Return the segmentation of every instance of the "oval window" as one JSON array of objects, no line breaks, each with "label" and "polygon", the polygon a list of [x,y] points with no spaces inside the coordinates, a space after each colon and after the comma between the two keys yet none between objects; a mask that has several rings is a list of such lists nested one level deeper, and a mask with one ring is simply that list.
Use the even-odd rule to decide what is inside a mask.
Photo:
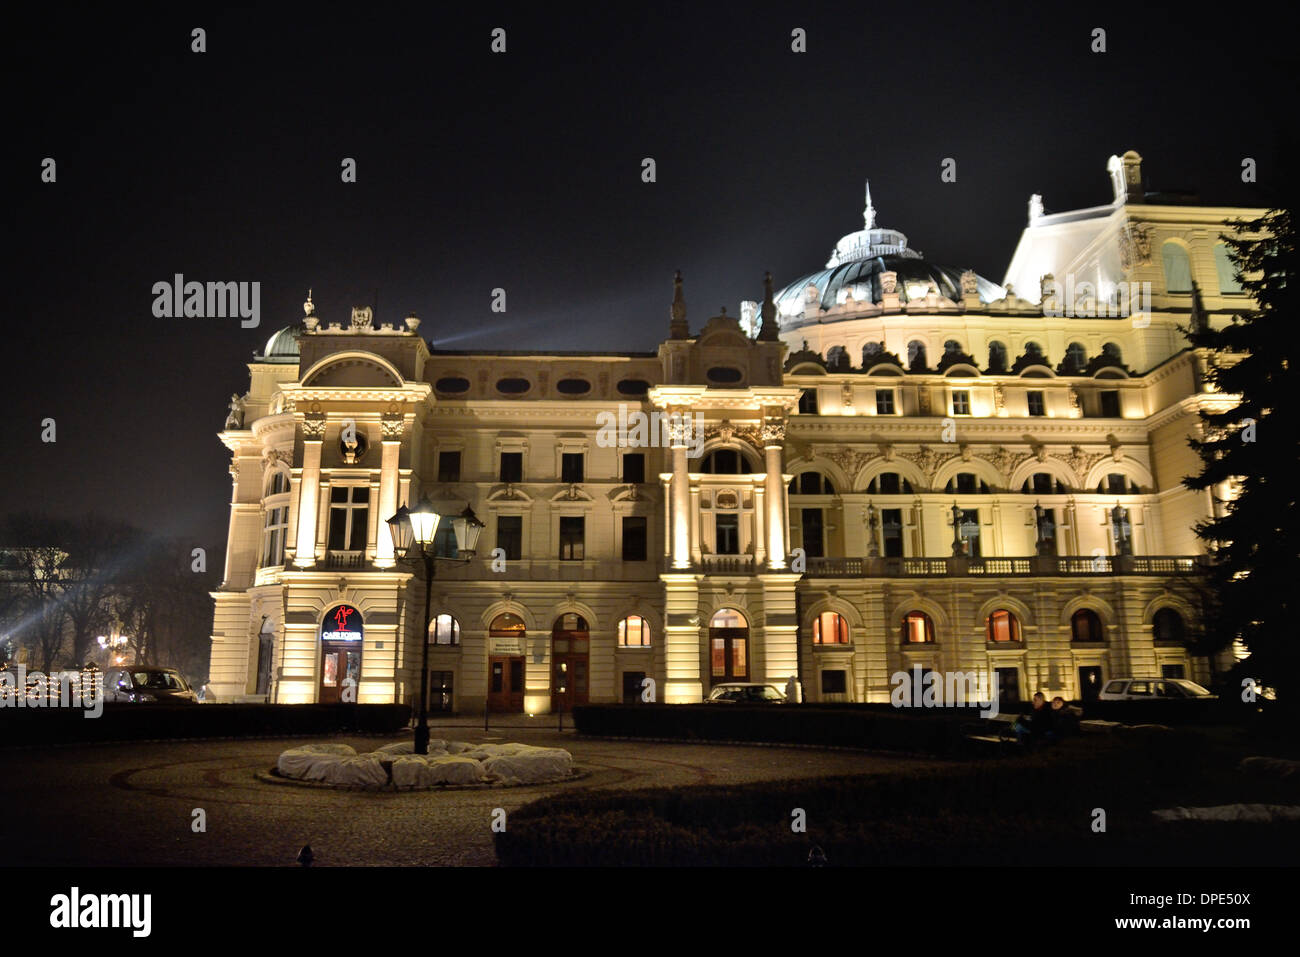
[{"label": "oval window", "polygon": [[560,380],[556,384],[557,391],[563,394],[570,395],[581,395],[585,394],[591,390],[591,384],[586,380],[578,378],[569,378]]},{"label": "oval window", "polygon": [[744,376],[739,369],[728,367],[711,367],[707,373],[707,378],[713,382],[728,384],[740,382]]},{"label": "oval window", "polygon": [[521,378],[503,378],[497,382],[496,387],[499,392],[506,394],[521,394],[530,390],[531,386],[528,380]]},{"label": "oval window", "polygon": [[460,394],[468,391],[470,387],[470,383],[468,379],[461,377],[444,377],[437,380],[434,385],[437,392],[449,394]]},{"label": "oval window", "polygon": [[618,392],[625,395],[643,395],[647,393],[650,387],[650,383],[644,380],[638,379],[624,379],[619,382],[616,387]]}]

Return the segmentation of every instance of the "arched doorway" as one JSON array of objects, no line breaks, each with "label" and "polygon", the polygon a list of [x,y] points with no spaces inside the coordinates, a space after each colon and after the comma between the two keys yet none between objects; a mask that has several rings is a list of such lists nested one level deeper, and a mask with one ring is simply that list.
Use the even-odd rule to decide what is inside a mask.
[{"label": "arched doorway", "polygon": [[714,613],[710,621],[709,633],[710,643],[710,685],[735,681],[748,681],[750,672],[749,661],[749,629],[747,620],[739,611],[729,608],[723,608]]},{"label": "arched doorway", "polygon": [[575,613],[565,613],[555,620],[552,633],[552,711],[572,712],[574,706],[587,703],[589,688],[589,627],[586,619]]},{"label": "arched doorway", "polygon": [[489,711],[497,713],[522,713],[524,701],[524,648],[526,625],[520,617],[511,613],[503,613],[495,617],[489,626],[489,667],[487,705]]},{"label": "arched doorway", "polygon": [[361,670],[364,626],[361,612],[351,605],[341,604],[331,608],[322,621],[320,634],[321,654],[320,686],[318,699],[319,703],[356,703]]},{"label": "arched doorway", "polygon": [[264,700],[269,696],[274,640],[274,624],[269,617],[264,617],[258,637],[256,678],[253,693]]}]

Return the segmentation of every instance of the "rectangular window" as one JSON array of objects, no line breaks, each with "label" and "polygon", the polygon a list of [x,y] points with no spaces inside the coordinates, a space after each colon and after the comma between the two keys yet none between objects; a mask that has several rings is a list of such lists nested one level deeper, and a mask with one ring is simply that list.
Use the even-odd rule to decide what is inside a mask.
[{"label": "rectangular window", "polygon": [[901,490],[899,473],[893,472],[886,472],[878,476],[878,486],[881,494],[900,494]]},{"label": "rectangular window", "polygon": [[824,543],[823,510],[816,508],[805,508],[801,510],[802,534],[802,543],[807,557],[824,557]]},{"label": "rectangular window", "polygon": [[629,516],[622,519],[622,551],[623,561],[645,561],[647,557],[647,521],[646,517]]},{"label": "rectangular window", "polygon": [[1043,391],[1030,391],[1027,393],[1028,409],[1029,416],[1045,416],[1045,400]]},{"label": "rectangular window", "polygon": [[970,415],[970,395],[968,390],[954,390],[952,394],[952,413],[955,415]]},{"label": "rectangular window", "polygon": [[585,518],[581,516],[562,516],[559,521],[559,534],[560,538],[559,555],[560,560],[582,560],[584,556],[584,540]]},{"label": "rectangular window", "polygon": [[514,561],[522,559],[522,516],[497,516],[497,538],[496,547],[503,549],[505,559]]},{"label": "rectangular window", "polygon": [[818,401],[816,389],[806,389],[801,392],[798,409],[799,414],[818,415]]},{"label": "rectangular window", "polygon": [[979,513],[978,509],[962,509],[961,514],[960,536],[967,546],[965,554],[969,557],[977,557],[981,556],[980,545],[980,534]]},{"label": "rectangular window", "polygon": [[283,565],[284,541],[287,519],[287,507],[267,510],[263,555],[261,564],[265,567]]},{"label": "rectangular window", "polygon": [[1100,415],[1103,417],[1120,417],[1121,413],[1120,406],[1120,396],[1118,390],[1106,390],[1099,393],[1100,403]]},{"label": "rectangular window", "polygon": [[822,670],[821,675],[821,693],[826,694],[845,694],[847,690],[846,670]]},{"label": "rectangular window", "polygon": [[518,483],[522,481],[522,452],[502,452],[500,460],[500,476],[499,481],[503,483]]},{"label": "rectangular window", "polygon": [[1044,509],[1040,530],[1040,534],[1043,540],[1048,543],[1049,554],[1055,554],[1056,526],[1055,509]]},{"label": "rectangular window", "polygon": [[584,453],[562,453],[561,468],[561,481],[568,484],[580,483],[584,481]]},{"label": "rectangular window", "polygon": [[622,697],[623,703],[628,705],[641,703],[642,685],[645,678],[645,672],[622,672]]},{"label": "rectangular window", "polygon": [[882,523],[883,553],[885,557],[903,557],[903,533],[901,513],[901,509],[883,509],[881,513]]},{"label": "rectangular window", "polygon": [[957,474],[956,491],[959,493],[966,493],[973,494],[978,491],[977,477],[974,473],[966,472],[962,472]]},{"label": "rectangular window", "polygon": [[461,451],[444,451],[439,453],[438,466],[438,482],[460,482]]},{"label": "rectangular window", "polygon": [[1172,679],[1183,679],[1186,677],[1185,672],[1185,666],[1181,664],[1162,664],[1161,669],[1163,678]]},{"label": "rectangular window", "polygon": [[623,458],[623,482],[630,484],[645,484],[645,453],[624,453]]},{"label": "rectangular window", "polygon": [[368,515],[369,488],[365,486],[333,486],[331,490],[328,546],[331,551],[361,551],[365,549]]},{"label": "rectangular window", "polygon": [[451,712],[453,707],[453,693],[454,673],[450,671],[431,671],[430,676],[430,683],[429,706],[430,710],[440,712]]},{"label": "rectangular window", "polygon": [[740,553],[739,532],[739,515],[735,513],[718,513],[715,517],[716,543],[716,553],[722,555],[736,555]]},{"label": "rectangular window", "polygon": [[895,414],[894,390],[890,389],[875,389],[876,407],[876,413],[879,415],[891,415]]}]

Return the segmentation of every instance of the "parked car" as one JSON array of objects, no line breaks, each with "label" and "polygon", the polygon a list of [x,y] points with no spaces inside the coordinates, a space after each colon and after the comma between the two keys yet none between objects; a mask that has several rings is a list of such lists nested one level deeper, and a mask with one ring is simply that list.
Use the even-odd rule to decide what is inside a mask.
[{"label": "parked car", "polygon": [[1099,700],[1108,701],[1124,701],[1183,700],[1197,699],[1207,701],[1217,700],[1217,696],[1198,684],[1187,679],[1151,678],[1118,678],[1109,680],[1099,694]]},{"label": "parked car", "polygon": [[130,667],[119,667],[108,669],[105,673],[105,698],[106,702],[133,703],[197,703],[198,696],[184,676],[176,669],[154,666],[139,665]]},{"label": "parked car", "polygon": [[716,685],[707,698],[707,703],[780,704],[786,703],[786,695],[774,685],[758,683],[733,682]]}]

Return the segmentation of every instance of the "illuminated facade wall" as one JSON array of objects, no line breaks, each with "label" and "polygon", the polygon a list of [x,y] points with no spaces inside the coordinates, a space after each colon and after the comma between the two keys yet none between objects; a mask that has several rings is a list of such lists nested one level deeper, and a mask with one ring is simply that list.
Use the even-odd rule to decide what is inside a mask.
[{"label": "illuminated facade wall", "polygon": [[[1003,285],[927,264],[868,209],[865,229],[842,239],[831,259],[836,268],[868,254],[896,267],[837,291],[822,277],[742,307],[743,323],[722,314],[692,335],[679,294],[667,338],[655,354],[431,353],[415,327],[375,326],[369,309],[355,309],[350,324],[321,325],[309,301],[302,329],[278,333],[253,364],[242,417],[222,432],[234,477],[225,581],[216,593],[210,686],[220,700],[318,701],[322,693],[322,620],[342,602],[365,617],[358,701],[411,701],[418,692],[424,587],[394,558],[384,519],[425,494],[447,516],[470,505],[486,524],[473,564],[439,564],[431,612],[455,617],[455,643],[432,645],[429,659],[456,710],[479,711],[491,696],[492,661],[519,658],[521,711],[551,711],[558,663],[551,629],[566,615],[581,615],[589,630],[584,667],[587,701],[622,701],[640,674],[654,680],[656,700],[687,703],[708,694],[719,661],[709,622],[720,609],[734,609],[750,630],[743,651],[745,678],[780,685],[797,672],[810,700],[886,700],[892,675],[909,667],[1012,673],[1020,691],[1080,696],[1087,675],[1182,673],[1205,681],[1210,663],[1189,656],[1182,642],[1198,623],[1193,524],[1215,505],[1179,483],[1198,466],[1186,444],[1199,408],[1224,401],[1203,386],[1203,358],[1188,350],[1177,328],[1193,319],[1192,278],[1200,291],[1197,316],[1218,324],[1248,305],[1223,273],[1216,237],[1223,221],[1260,212],[1140,202],[1134,153],[1113,161],[1113,204],[1048,216],[1037,200]],[[1139,312],[1103,317],[1086,297],[1061,301],[1084,277],[1103,301],[1124,281],[1152,284]],[[677,416],[643,434],[637,447],[611,447],[601,426],[621,414]],[[642,618],[649,643],[619,644],[620,621]],[[999,612],[1014,615],[1014,640],[988,641]],[[523,637],[490,633],[502,614],[523,620]],[[1095,630],[1080,637],[1079,611],[1095,614]],[[907,633],[903,619],[919,613],[929,624]],[[1047,272],[1064,288],[1039,285]]]}]

